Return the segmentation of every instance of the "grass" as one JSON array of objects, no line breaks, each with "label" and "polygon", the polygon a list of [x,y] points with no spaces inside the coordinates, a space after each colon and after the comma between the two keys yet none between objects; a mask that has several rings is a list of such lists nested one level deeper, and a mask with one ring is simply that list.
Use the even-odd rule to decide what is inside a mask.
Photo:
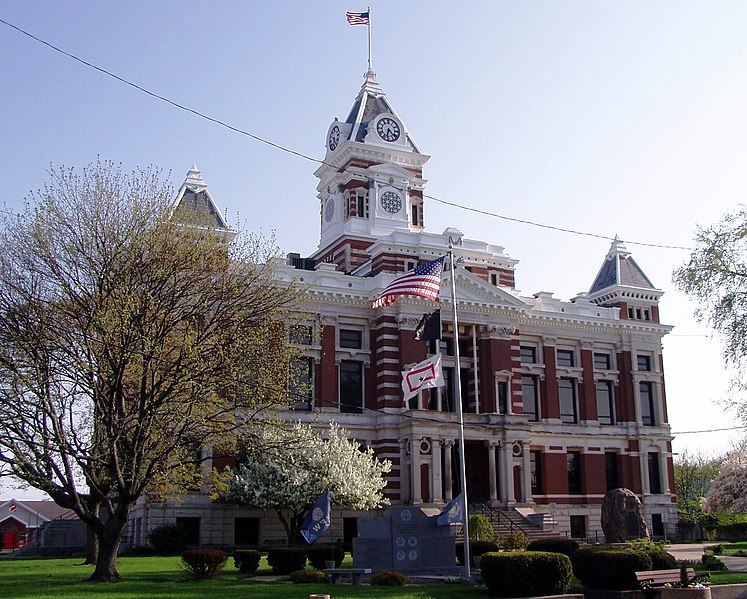
[{"label": "grass", "polygon": [[234,599],[238,597],[250,597],[254,599],[306,599],[313,593],[331,594],[335,599],[381,598],[412,599],[488,599],[486,587],[466,587],[460,584],[435,584],[411,586],[401,588],[342,585],[293,584],[285,581],[259,582],[255,578],[272,573],[264,558],[255,576],[239,575],[230,559],[222,576],[216,580],[197,582],[187,580],[180,566],[178,557],[119,557],[117,567],[124,580],[114,583],[89,583],[84,581],[92,572],[92,566],[82,566],[80,558],[42,559],[0,559],[0,597],[11,599],[78,599],[83,596],[98,599],[203,599]]}]

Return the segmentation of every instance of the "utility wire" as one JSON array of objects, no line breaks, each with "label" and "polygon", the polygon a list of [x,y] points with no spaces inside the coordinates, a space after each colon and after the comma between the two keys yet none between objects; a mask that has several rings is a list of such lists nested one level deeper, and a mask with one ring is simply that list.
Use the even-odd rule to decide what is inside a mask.
[{"label": "utility wire", "polygon": [[[176,108],[190,113],[198,117],[264,144],[279,150],[318,164],[337,168],[337,166],[271,141],[182,104],[147,89],[105,69],[89,62],[52,44],[11,23],[0,18],[0,22],[35,41],[67,57],[152,97],[162,101]],[[423,197],[451,207],[516,223],[576,235],[613,241],[616,237],[551,225],[504,215],[452,202],[424,193]],[[627,244],[654,248],[693,251],[692,247],[661,244],[624,240]]]}]

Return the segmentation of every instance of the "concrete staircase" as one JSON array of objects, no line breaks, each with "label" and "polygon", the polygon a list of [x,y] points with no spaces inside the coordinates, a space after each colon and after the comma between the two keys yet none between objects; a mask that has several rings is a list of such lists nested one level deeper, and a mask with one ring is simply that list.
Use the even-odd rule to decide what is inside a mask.
[{"label": "concrete staircase", "polygon": [[473,504],[469,506],[470,515],[479,514],[484,514],[489,517],[497,536],[504,536],[519,532],[524,534],[530,541],[542,538],[557,537],[561,536],[558,530],[558,526],[548,513],[537,513],[527,508],[493,508],[486,504],[480,504]]}]

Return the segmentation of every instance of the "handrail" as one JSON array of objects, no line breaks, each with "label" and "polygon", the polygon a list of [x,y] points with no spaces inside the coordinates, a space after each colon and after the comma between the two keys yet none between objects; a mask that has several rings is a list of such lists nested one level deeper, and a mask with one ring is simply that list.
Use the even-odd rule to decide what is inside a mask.
[{"label": "handrail", "polygon": [[492,523],[495,519],[499,527],[504,522],[508,523],[510,533],[519,532],[527,536],[527,532],[523,527],[516,523],[503,512],[492,508],[489,504],[483,503],[470,503],[469,508],[469,512],[477,512],[487,514],[490,518]]}]

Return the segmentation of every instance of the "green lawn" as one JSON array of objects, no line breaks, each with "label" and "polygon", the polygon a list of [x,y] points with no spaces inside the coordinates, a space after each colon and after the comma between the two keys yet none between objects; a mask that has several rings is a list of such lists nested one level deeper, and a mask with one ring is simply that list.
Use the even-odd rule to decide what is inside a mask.
[{"label": "green lawn", "polygon": [[[222,576],[218,580],[197,582],[188,581],[179,567],[179,557],[120,557],[118,561],[118,569],[124,580],[112,584],[84,582],[93,570],[91,566],[81,566],[81,558],[47,559],[0,559],[0,597],[10,599],[78,599],[83,596],[99,599],[235,599],[239,596],[254,599],[307,599],[312,593],[326,593],[337,599],[380,598],[415,599],[430,599],[489,598],[486,587],[468,587],[458,584],[439,584],[412,586],[402,588],[372,587],[365,585],[298,585],[287,582],[257,582],[254,577],[238,575],[230,559]],[[263,560],[258,576],[271,573]]]}]

